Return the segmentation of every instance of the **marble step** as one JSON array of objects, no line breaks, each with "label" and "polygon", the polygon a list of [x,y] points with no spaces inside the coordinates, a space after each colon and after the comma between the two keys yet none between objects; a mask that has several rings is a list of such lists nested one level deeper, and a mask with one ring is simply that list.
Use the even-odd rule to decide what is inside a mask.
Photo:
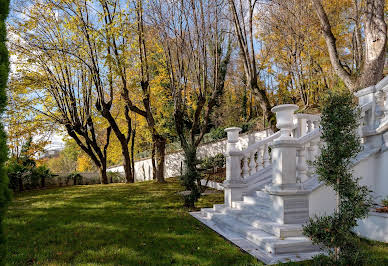
[{"label": "marble step", "polygon": [[232,202],[232,208],[226,208],[221,211],[221,212],[226,213],[231,209],[240,211],[241,214],[246,213],[246,214],[259,215],[262,217],[269,219],[272,219],[272,209],[267,206],[264,205],[248,204],[243,201],[234,201],[236,202]]},{"label": "marble step", "polygon": [[252,205],[258,205],[270,207],[272,206],[272,199],[269,197],[250,196],[249,196],[245,196],[243,197],[243,201],[245,204]]},{"label": "marble step", "polygon": [[224,208],[215,209],[213,206],[213,209],[209,209],[214,211],[206,217],[211,218],[213,214],[217,213],[221,213],[229,215],[239,221],[274,235],[280,238],[302,236],[303,234],[302,225],[298,224],[280,224],[273,221],[265,215],[263,215],[259,212],[251,212],[238,210],[230,208],[222,207]]},{"label": "marble step", "polygon": [[316,251],[312,252],[302,252],[279,254],[275,254],[268,252],[261,248],[251,241],[248,240],[240,234],[237,233],[224,227],[220,228],[215,222],[209,219],[203,217],[200,212],[191,212],[190,214],[204,224],[216,232],[224,237],[237,246],[241,249],[250,254],[259,260],[266,264],[271,264],[288,263],[292,261],[298,261],[309,260],[313,257],[321,253]]},{"label": "marble step", "polygon": [[248,240],[254,243],[261,248],[267,252],[275,254],[298,253],[311,252],[319,250],[319,248],[312,245],[311,241],[305,237],[294,237],[280,238],[276,236],[254,227],[241,222],[237,220],[233,217],[223,214],[218,213],[214,213],[211,218],[220,229],[224,227],[242,236]]},{"label": "marble step", "polygon": [[274,235],[280,238],[294,237],[303,236],[303,232],[302,225],[298,224],[280,224],[273,221],[267,218],[252,214],[243,214],[239,214],[233,215],[237,220],[246,224]]}]

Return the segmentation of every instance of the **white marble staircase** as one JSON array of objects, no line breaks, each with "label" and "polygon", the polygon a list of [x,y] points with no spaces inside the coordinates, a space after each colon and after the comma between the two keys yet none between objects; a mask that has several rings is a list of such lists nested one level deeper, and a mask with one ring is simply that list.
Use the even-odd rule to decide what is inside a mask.
[{"label": "white marble staircase", "polygon": [[[277,117],[277,126],[280,131],[262,140],[252,143],[244,150],[239,144],[239,128],[226,129],[228,136],[226,151],[226,179],[224,183],[224,204],[218,204],[190,214],[239,247],[268,265],[283,262],[307,260],[322,252],[303,235],[303,225],[311,216],[331,213],[336,207],[334,190],[323,185],[314,174],[313,165],[306,163],[318,157],[323,144],[320,139],[319,116],[304,114],[293,114],[298,107],[294,105],[282,105],[272,108]],[[362,176],[361,182],[373,190],[377,199],[387,197],[388,180],[385,175],[388,170],[388,94],[388,76],[376,85],[364,89],[356,93],[361,111],[360,135],[364,148],[352,162],[352,168],[357,176]],[[375,226],[369,230],[376,231]]]},{"label": "white marble staircase", "polygon": [[257,258],[261,261],[267,264],[275,264],[280,262],[297,261],[309,259],[318,254],[320,249],[312,244],[310,240],[303,236],[302,231],[302,224],[283,224],[275,221],[272,217],[272,208],[273,204],[271,196],[264,191],[256,191],[256,193],[248,196],[243,196],[243,201],[234,201],[230,207],[224,204],[213,205],[213,208],[205,208],[198,212],[190,213],[196,218],[226,238]]},{"label": "white marble staircase", "polygon": [[[309,259],[319,253],[319,248],[313,245],[310,240],[302,235],[302,224],[308,216],[308,209],[300,195],[288,194],[287,200],[267,190],[273,183],[274,167],[271,156],[270,148],[273,142],[281,137],[284,132],[279,132],[255,143],[242,150],[237,147],[238,128],[230,128],[228,132],[227,161],[227,180],[224,184],[225,188],[225,203],[215,205],[211,208],[205,208],[198,212],[190,213],[196,218],[264,263],[273,264],[280,262],[297,261]],[[311,142],[320,136],[313,132],[313,126],[317,129],[319,117],[310,115],[298,115],[294,120],[292,135],[303,140],[312,141],[303,147],[310,159],[319,142]],[[291,206],[286,213],[280,214],[275,211],[279,203],[279,199],[281,204]],[[308,168],[304,159],[304,167],[299,167],[299,172],[307,176]],[[311,135],[311,138],[300,138],[306,135]],[[299,153],[299,157],[304,156],[304,153]]]}]

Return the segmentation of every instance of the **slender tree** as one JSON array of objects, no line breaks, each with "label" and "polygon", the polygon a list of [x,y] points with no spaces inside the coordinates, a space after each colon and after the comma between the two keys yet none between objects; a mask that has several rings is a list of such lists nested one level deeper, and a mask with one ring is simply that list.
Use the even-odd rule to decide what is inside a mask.
[{"label": "slender tree", "polygon": [[169,72],[171,93],[174,101],[174,112],[175,128],[185,155],[185,162],[186,170],[182,178],[184,186],[191,192],[185,198],[185,205],[192,208],[200,196],[201,189],[200,180],[200,175],[197,169],[197,149],[209,127],[210,117],[223,94],[227,71],[232,51],[231,41],[227,37],[227,25],[223,24],[221,18],[227,14],[222,12],[225,8],[225,1],[180,0],[167,3],[163,1],[153,1],[154,24],[159,30],[161,41],[166,56],[167,68]]},{"label": "slender tree", "polygon": [[351,166],[351,160],[354,159],[361,149],[359,137],[357,133],[357,129],[359,125],[359,118],[357,106],[353,101],[353,97],[350,92],[330,94],[323,105],[321,122],[322,132],[321,137],[325,144],[321,151],[321,154],[314,163],[319,180],[332,187],[337,194],[337,207],[333,215],[329,216],[327,215],[311,218],[308,224],[304,226],[304,234],[311,238],[314,243],[320,245],[328,251],[334,261],[334,265],[360,265],[358,259],[359,241],[352,231],[352,228],[356,226],[358,219],[365,218],[368,214],[372,201],[367,187],[359,184],[359,177],[353,177]]},{"label": "slender tree", "polygon": [[[142,95],[142,102],[143,108],[137,107],[129,98],[124,97],[131,111],[132,111],[140,115],[146,119],[148,126],[151,132],[153,144],[152,161],[154,175],[154,179],[161,183],[165,182],[164,175],[166,140],[165,136],[159,133],[156,126],[157,122],[155,120],[154,112],[152,106],[150,82],[150,74],[148,58],[148,51],[146,43],[146,36],[143,14],[143,0],[137,0],[135,8],[136,9],[137,25],[138,47],[138,55],[140,62],[140,77],[141,79],[140,84]],[[154,158],[156,158],[156,164],[154,159]],[[156,150],[156,156],[154,155]]]},{"label": "slender tree", "polygon": [[[6,249],[6,237],[4,231],[3,224],[4,218],[10,198],[10,192],[8,188],[8,178],[5,170],[4,165],[7,160],[8,154],[8,150],[7,146],[6,135],[2,123],[0,125],[0,265],[5,265]],[[0,3],[0,117],[1,117],[5,109],[7,101],[6,96],[6,89],[9,69],[8,54],[6,43],[7,36],[6,31],[6,26],[5,21],[8,15],[9,9],[9,0],[1,0]]]},{"label": "slender tree", "polygon": [[[66,126],[69,135],[74,138],[81,147],[91,158],[102,172],[105,180],[106,170],[106,152],[107,146],[103,146],[99,151],[94,127],[90,124],[98,112],[108,123],[105,145],[108,145],[111,131],[113,131],[120,143],[125,175],[127,182],[134,182],[134,172],[132,168],[129,145],[133,135],[132,122],[127,104],[121,109],[126,122],[123,130],[117,121],[116,114],[112,111],[117,95],[115,88],[118,84],[125,98],[128,94],[126,71],[119,54],[124,52],[117,47],[123,47],[126,38],[118,40],[115,23],[120,23],[120,27],[124,25],[119,1],[72,1],[74,2],[46,0],[35,2],[27,16],[26,23],[17,24],[16,33],[24,32],[22,28],[32,26],[33,34],[21,34],[24,43],[18,46],[18,52],[39,63],[46,74],[52,78],[53,84],[58,87],[56,93],[61,92],[60,97],[53,97],[52,90],[48,90],[55,100],[67,101],[69,97],[73,101],[79,104],[64,105],[68,109],[85,109],[87,123],[80,125],[84,126],[88,124],[89,128],[83,130],[86,138],[90,138],[95,147],[91,150],[81,146],[82,142],[78,141],[72,131]],[[53,119],[61,124],[65,124],[59,119]],[[73,122],[76,126],[78,118],[75,117]],[[70,111],[71,115],[75,114],[76,110]],[[62,113],[65,108],[58,108]],[[78,69],[73,72],[69,69]]]},{"label": "slender tree", "polygon": [[228,0],[231,14],[231,18],[235,29],[235,33],[240,49],[240,56],[243,62],[246,79],[246,84],[249,90],[256,94],[259,99],[259,104],[264,114],[272,129],[276,131],[276,123],[274,114],[271,111],[272,105],[267,91],[264,86],[259,86],[259,68],[258,68],[256,47],[254,43],[255,42],[253,18],[254,19],[255,10],[259,1],[257,0]]}]

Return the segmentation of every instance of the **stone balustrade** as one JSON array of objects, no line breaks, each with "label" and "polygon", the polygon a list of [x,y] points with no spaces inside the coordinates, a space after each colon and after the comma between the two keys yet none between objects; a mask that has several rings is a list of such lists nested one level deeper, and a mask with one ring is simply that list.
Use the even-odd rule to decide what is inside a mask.
[{"label": "stone balustrade", "polygon": [[242,169],[242,177],[245,178],[254,174],[267,167],[271,165],[271,155],[269,151],[269,144],[275,139],[279,138],[280,132],[274,134],[249,146],[244,150],[242,152],[242,157],[241,161]]},{"label": "stone balustrade", "polygon": [[290,187],[295,188],[312,176],[313,172],[312,165],[307,162],[313,161],[319,153],[320,140],[319,137],[319,127],[320,119],[319,115],[303,114],[294,114],[298,107],[294,105],[287,104],[274,107],[273,110],[277,115],[277,126],[280,130],[276,133],[262,140],[257,141],[251,140],[250,145],[245,149],[241,151],[238,147],[238,141],[240,128],[229,128],[225,130],[228,136],[228,140],[226,156],[226,181],[224,182],[225,194],[225,202],[230,205],[232,201],[240,200],[243,194],[247,189],[247,180],[251,178],[257,178],[255,174],[268,167],[272,166],[273,176],[273,185],[281,188]]}]

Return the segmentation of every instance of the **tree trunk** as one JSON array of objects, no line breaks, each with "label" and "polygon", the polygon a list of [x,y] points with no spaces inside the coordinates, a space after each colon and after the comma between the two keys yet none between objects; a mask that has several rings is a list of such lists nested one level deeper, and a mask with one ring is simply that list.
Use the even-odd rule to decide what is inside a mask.
[{"label": "tree trunk", "polygon": [[[385,0],[366,0],[365,17],[365,27],[364,31],[365,39],[365,49],[363,61],[356,74],[350,72],[346,70],[337,50],[336,39],[333,33],[328,16],[325,11],[323,6],[321,0],[311,0],[316,10],[322,28],[322,32],[325,39],[328,50],[331,63],[335,72],[343,81],[350,91],[355,91],[359,89],[374,85],[383,78],[383,72],[386,54],[387,32],[387,26],[384,19],[384,10]],[[358,51],[353,52],[358,53]]]},{"label": "tree trunk", "polygon": [[195,203],[199,198],[201,193],[200,174],[198,171],[196,166],[197,162],[196,151],[197,153],[197,146],[189,144],[184,150],[185,154],[185,161],[186,169],[185,173],[182,177],[183,183],[186,189],[190,191],[190,194],[185,196],[185,206],[191,208],[195,207]]},{"label": "tree trunk", "polygon": [[107,163],[103,163],[103,165],[99,168],[100,178],[101,184],[108,184],[108,179],[106,169],[107,171],[106,164]]},{"label": "tree trunk", "polygon": [[129,153],[128,145],[123,145],[122,148],[123,164],[126,181],[128,183],[134,183],[134,179],[132,174],[131,159]]},{"label": "tree trunk", "polygon": [[156,163],[157,167],[156,172],[156,181],[160,183],[164,183],[165,181],[164,174],[165,158],[165,154],[166,140],[164,137],[160,136],[155,136],[155,140],[156,154]]},{"label": "tree trunk", "polygon": [[132,131],[131,149],[131,158],[132,174],[132,178],[135,183],[135,176],[136,172],[135,171],[135,165],[134,152],[136,131],[136,129],[135,129],[133,130]]},{"label": "tree trunk", "polygon": [[157,173],[157,168],[155,160],[156,145],[156,141],[153,141],[152,149],[151,160],[153,172],[153,179],[156,179]]}]

